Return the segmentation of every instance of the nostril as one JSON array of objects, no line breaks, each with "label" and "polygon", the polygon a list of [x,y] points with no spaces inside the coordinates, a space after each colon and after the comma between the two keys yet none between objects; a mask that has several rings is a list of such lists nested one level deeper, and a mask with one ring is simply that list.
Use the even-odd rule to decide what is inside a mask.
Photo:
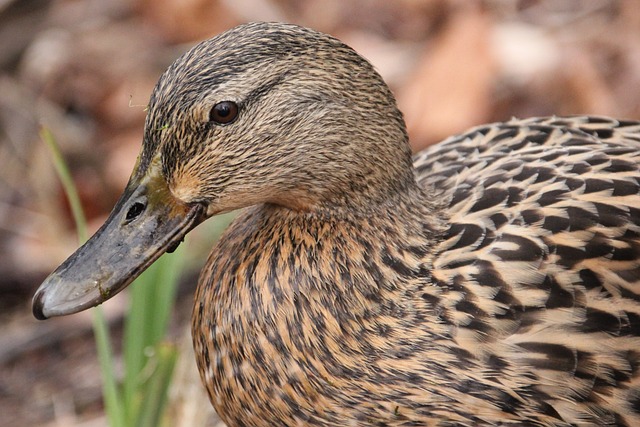
[{"label": "nostril", "polygon": [[137,218],[144,210],[146,206],[142,203],[140,202],[136,202],[131,205],[126,215],[126,221],[131,221]]}]

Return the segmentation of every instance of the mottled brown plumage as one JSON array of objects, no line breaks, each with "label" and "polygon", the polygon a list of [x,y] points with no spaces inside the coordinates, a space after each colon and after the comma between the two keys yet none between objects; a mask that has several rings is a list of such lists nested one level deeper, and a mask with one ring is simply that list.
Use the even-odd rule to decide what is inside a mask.
[{"label": "mottled brown plumage", "polygon": [[[176,61],[161,78],[151,98],[142,153],[127,190],[97,241],[114,240],[113,233],[135,234],[136,221],[146,231],[149,221],[169,228],[172,238],[163,238],[160,252],[173,245],[196,223],[219,212],[245,207],[212,251],[200,278],[194,309],[193,335],[199,369],[215,408],[229,426],[499,426],[640,426],[640,123],[596,117],[540,118],[481,126],[429,148],[411,159],[404,123],[389,89],[366,61],[336,39],[310,30],[286,24],[247,24],[204,42]],[[76,273],[95,250],[81,249],[43,284],[33,303],[38,317],[69,313],[104,300],[104,289],[119,291],[157,251],[113,279],[96,279],[101,296],[57,296],[56,288],[79,287],[89,279]],[[238,117],[223,125],[211,120],[211,108],[223,101],[236,102]],[[152,215],[154,206],[169,204],[171,225]],[[97,259],[109,256],[100,248]]]}]

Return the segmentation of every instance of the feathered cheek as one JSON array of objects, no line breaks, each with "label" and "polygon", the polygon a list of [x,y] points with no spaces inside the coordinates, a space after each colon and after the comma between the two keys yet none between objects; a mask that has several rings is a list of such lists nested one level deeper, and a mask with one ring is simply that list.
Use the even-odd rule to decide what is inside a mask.
[{"label": "feathered cheek", "polygon": [[203,199],[202,188],[202,183],[201,178],[191,173],[183,172],[174,176],[169,188],[173,196],[185,203],[189,203],[201,201]]}]

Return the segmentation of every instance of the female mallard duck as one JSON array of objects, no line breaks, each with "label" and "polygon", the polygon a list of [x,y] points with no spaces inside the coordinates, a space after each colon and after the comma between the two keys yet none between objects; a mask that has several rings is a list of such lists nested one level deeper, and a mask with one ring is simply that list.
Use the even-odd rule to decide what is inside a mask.
[{"label": "female mallard duck", "polygon": [[518,120],[479,127],[420,152],[412,161],[403,118],[388,87],[365,59],[333,37],[292,25],[259,23],[240,26],[199,45],[176,61],[161,77],[151,97],[142,150],[128,186],[105,225],[46,280],[34,297],[34,314],[40,319],[74,312],[99,304],[126,286],[162,253],[175,247],[189,230],[211,215],[245,207],[215,247],[200,278],[193,318],[193,337],[201,376],[216,410],[229,426],[419,426],[527,425],[532,426],[640,426],[640,123],[590,117]]}]

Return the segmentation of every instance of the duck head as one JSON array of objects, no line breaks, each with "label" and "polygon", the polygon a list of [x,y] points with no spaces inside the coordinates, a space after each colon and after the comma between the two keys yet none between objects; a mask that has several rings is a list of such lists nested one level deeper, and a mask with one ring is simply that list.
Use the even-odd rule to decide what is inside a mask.
[{"label": "duck head", "polygon": [[101,303],[123,289],[162,254],[175,248],[190,230],[210,216],[248,206],[267,203],[302,212],[338,212],[344,209],[356,209],[384,202],[385,195],[413,182],[410,151],[403,118],[388,87],[369,63],[337,39],[308,29],[286,24],[256,23],[237,27],[198,45],[178,59],[160,78],[151,96],[141,152],[127,187],[105,224],[80,248],[46,279],[34,295],[33,314],[40,319],[77,312]]}]

